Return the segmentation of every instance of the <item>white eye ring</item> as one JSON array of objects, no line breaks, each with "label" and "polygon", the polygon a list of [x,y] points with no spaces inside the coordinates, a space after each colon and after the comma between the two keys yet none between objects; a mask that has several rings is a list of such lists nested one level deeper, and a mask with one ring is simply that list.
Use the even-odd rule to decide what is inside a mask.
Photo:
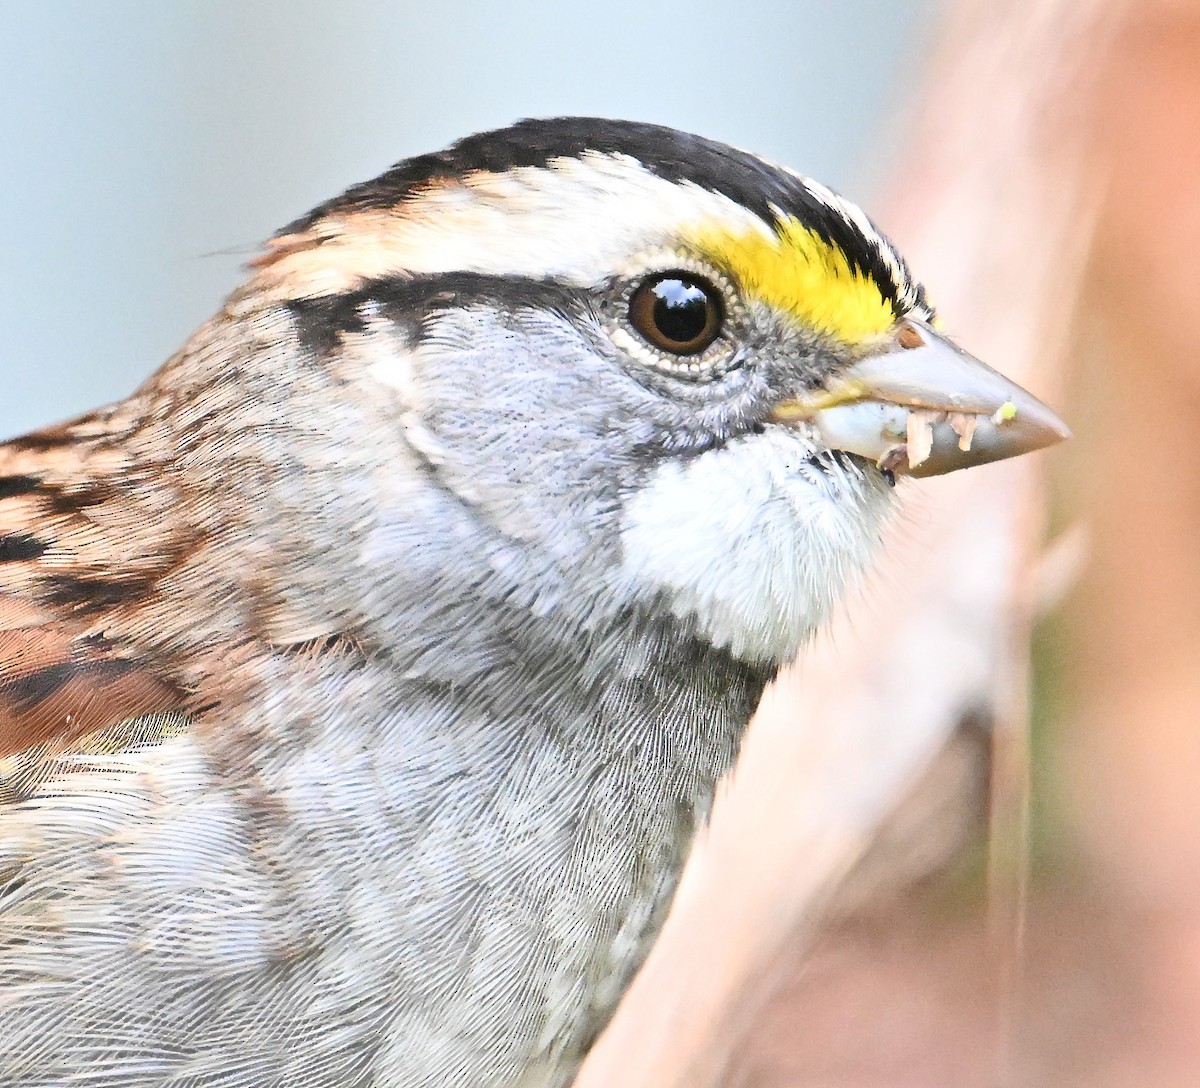
[{"label": "white eye ring", "polygon": [[[616,308],[619,316],[610,324],[609,335],[617,346],[643,363],[676,376],[699,380],[717,377],[726,372],[736,347],[727,334],[729,329],[744,312],[740,301],[728,279],[714,268],[686,253],[672,250],[663,250],[641,256],[630,264],[622,278],[625,285]],[[660,344],[666,338],[652,338],[639,323],[633,312],[639,295],[647,286],[670,278],[695,281],[696,286],[712,291],[719,300],[719,313],[712,334],[698,351],[686,352]]]}]

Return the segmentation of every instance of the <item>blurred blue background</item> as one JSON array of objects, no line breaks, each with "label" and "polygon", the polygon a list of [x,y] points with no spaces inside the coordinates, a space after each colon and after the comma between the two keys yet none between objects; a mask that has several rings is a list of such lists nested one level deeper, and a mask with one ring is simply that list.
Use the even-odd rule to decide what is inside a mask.
[{"label": "blurred blue background", "polygon": [[908,87],[917,81],[932,38],[934,3],[882,0],[643,3],[425,3],[378,0],[230,3],[7,0],[0,8],[0,268],[0,437],[54,422],[128,393],[216,309],[259,242],[308,207],[402,158],[523,116],[581,113],[656,121],[735,143],[796,167],[865,202],[885,168]]}]

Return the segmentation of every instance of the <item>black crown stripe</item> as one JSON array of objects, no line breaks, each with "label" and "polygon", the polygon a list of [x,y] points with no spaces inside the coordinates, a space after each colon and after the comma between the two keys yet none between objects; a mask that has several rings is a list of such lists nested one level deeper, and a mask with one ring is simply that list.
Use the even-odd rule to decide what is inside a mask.
[{"label": "black crown stripe", "polygon": [[522,121],[510,127],[467,137],[442,151],[404,160],[377,177],[353,187],[286,226],[279,235],[305,231],[326,215],[389,208],[438,179],[457,177],[476,171],[500,173],[519,167],[544,167],[557,158],[579,158],[586,152],[630,156],[660,178],[677,183],[688,182],[730,198],[774,226],[777,210],[798,220],[826,242],[842,250],[851,266],[876,281],[887,300],[897,306],[901,291],[878,243],[836,210],[821,202],[794,176],[727,145],[658,125],[598,118],[565,117]]}]

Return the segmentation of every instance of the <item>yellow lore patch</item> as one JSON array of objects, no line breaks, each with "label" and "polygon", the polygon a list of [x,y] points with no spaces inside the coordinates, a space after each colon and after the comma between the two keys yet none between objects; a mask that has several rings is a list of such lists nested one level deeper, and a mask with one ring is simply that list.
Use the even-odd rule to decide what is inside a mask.
[{"label": "yellow lore patch", "polygon": [[897,316],[872,278],[852,269],[843,252],[791,217],[778,225],[774,234],[756,231],[733,233],[724,228],[702,229],[692,238],[700,252],[718,268],[727,274],[748,298],[756,298],[790,314],[813,327],[849,343],[860,343],[888,332]]}]

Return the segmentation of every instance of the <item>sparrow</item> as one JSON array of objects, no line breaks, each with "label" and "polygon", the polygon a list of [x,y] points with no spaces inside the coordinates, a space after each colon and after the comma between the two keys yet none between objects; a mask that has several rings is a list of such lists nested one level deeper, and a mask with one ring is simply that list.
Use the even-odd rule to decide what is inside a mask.
[{"label": "sparrow", "polygon": [[899,252],[859,209],[813,180],[729,146],[649,124],[565,117],[527,121],[403,162],[293,221],[268,242],[224,307],[130,398],[0,446],[0,1084],[260,1088],[554,1088],[568,1084],[657,935],[690,846],[764,690],[868,564],[900,477],[931,475],[1045,447],[1067,434],[1048,407],[951,344]]}]

